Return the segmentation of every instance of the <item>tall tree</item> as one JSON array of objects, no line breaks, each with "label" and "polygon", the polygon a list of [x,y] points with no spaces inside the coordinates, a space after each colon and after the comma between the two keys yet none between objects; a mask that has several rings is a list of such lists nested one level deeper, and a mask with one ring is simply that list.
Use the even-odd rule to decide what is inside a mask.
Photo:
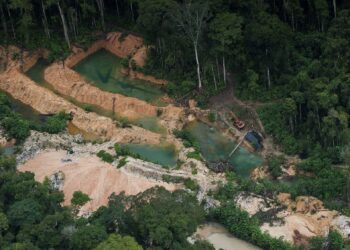
[{"label": "tall tree", "polygon": [[56,2],[57,7],[59,11],[63,28],[64,34],[65,39],[67,44],[70,49],[71,47],[71,46],[69,34],[68,28],[64,11],[63,10],[60,2],[62,2],[59,0],[54,0],[54,2]]},{"label": "tall tree", "polygon": [[199,56],[199,51],[198,53],[200,39],[208,12],[208,3],[198,3],[186,2],[183,4],[177,4],[174,6],[173,19],[176,23],[182,30],[191,42],[194,49],[195,57],[197,68],[198,87],[201,91],[202,87],[201,70]]},{"label": "tall tree", "polygon": [[233,56],[234,59],[238,58],[242,48],[242,43],[243,39],[242,32],[242,25],[243,19],[239,15],[231,13],[227,12],[220,14],[214,18],[210,25],[210,30],[209,37],[216,42],[216,51],[222,54],[223,68],[223,74],[224,82],[226,85],[226,69],[225,56]]},{"label": "tall tree", "polygon": [[336,19],[337,15],[337,5],[336,0],[333,0],[332,2],[333,4],[333,8],[334,16]]},{"label": "tall tree", "polygon": [[1,20],[3,28],[4,33],[7,38],[8,33],[7,24],[5,14],[3,7],[3,2],[5,1],[1,0],[0,3],[0,10]]},{"label": "tall tree", "polygon": [[42,21],[44,28],[44,30],[48,38],[52,37],[51,36],[50,33],[49,24],[48,26],[48,21],[46,13],[46,9],[47,7],[44,2],[44,0],[40,0],[41,9],[42,13]]},{"label": "tall tree", "polygon": [[112,250],[110,249],[119,250],[141,250],[143,249],[132,237],[128,236],[122,237],[121,235],[117,234],[111,234],[107,239],[99,244],[95,249],[96,250]]},{"label": "tall tree", "polygon": [[10,8],[13,9],[18,10],[20,14],[20,18],[18,22],[18,30],[22,37],[26,45],[27,43],[28,45],[29,39],[30,28],[33,24],[32,14],[33,9],[33,5],[31,1],[29,0],[11,0],[10,4]]},{"label": "tall tree", "polygon": [[96,0],[97,5],[98,7],[98,11],[99,9],[100,15],[102,28],[105,32],[105,16],[104,18],[105,13],[104,15],[105,9],[104,4],[104,0]]}]

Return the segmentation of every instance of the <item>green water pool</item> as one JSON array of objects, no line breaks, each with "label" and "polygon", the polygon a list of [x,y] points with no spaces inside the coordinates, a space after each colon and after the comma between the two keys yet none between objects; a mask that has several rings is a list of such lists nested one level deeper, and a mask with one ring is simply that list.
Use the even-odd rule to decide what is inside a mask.
[{"label": "green water pool", "polygon": [[38,112],[32,108],[30,106],[23,103],[18,100],[15,99],[10,95],[4,92],[0,91],[0,95],[1,93],[6,95],[11,105],[11,109],[15,112],[21,115],[23,119],[27,120],[31,122],[35,125],[40,125],[46,122],[47,116],[42,115]]},{"label": "green water pool", "polygon": [[176,166],[177,161],[176,152],[174,147],[170,145],[165,145],[157,146],[142,144],[124,144],[123,146],[128,148],[132,153],[138,154],[144,159],[151,162],[162,165],[163,166],[172,167]]},{"label": "green water pool", "polygon": [[254,168],[259,166],[263,163],[263,159],[257,155],[241,147],[228,159],[228,156],[233,149],[237,144],[233,141],[225,137],[220,133],[216,130],[211,128],[204,123],[200,122],[195,122],[188,125],[187,129],[194,137],[199,144],[201,153],[206,160],[215,162],[228,160],[234,167],[235,172],[239,175],[243,177],[249,177],[250,173]]},{"label": "green water pool", "polygon": [[156,105],[162,106],[161,98],[164,94],[160,86],[145,81],[130,79],[121,73],[122,66],[121,63],[121,59],[106,50],[102,49],[89,56],[74,67],[74,70],[83,76],[93,84],[102,90],[120,94],[131,97],[134,97]]},{"label": "green water pool", "polygon": [[44,71],[49,65],[48,61],[47,61],[43,59],[39,59],[36,64],[29,69],[25,74],[35,82],[48,88],[51,88],[51,85],[47,83],[44,79]]},{"label": "green water pool", "polygon": [[[102,116],[105,116],[120,121],[122,118],[115,113],[111,111],[103,109],[95,105],[81,103],[74,99],[68,96],[63,95],[57,92],[49,83],[45,81],[44,76],[44,70],[49,64],[45,59],[39,59],[37,63],[26,72],[26,75],[39,85],[44,87],[50,90],[56,94],[62,97],[75,105],[83,109],[87,109],[92,112],[94,112]],[[145,128],[146,129],[156,133],[165,133],[165,128],[160,125],[157,117],[144,117],[139,119],[131,121],[132,120],[128,120],[128,123]],[[111,56],[118,61],[119,59],[113,55]],[[108,56],[112,55],[111,54],[106,51]],[[99,53],[101,52],[96,52]]]}]

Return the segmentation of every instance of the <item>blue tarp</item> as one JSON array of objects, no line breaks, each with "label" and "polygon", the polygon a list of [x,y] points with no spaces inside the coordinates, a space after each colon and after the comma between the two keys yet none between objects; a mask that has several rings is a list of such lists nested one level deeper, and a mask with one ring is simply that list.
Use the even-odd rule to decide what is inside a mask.
[{"label": "blue tarp", "polygon": [[259,134],[254,131],[251,131],[246,134],[245,139],[253,145],[256,150],[258,150],[262,148],[263,147],[261,143],[262,139],[259,135]]}]

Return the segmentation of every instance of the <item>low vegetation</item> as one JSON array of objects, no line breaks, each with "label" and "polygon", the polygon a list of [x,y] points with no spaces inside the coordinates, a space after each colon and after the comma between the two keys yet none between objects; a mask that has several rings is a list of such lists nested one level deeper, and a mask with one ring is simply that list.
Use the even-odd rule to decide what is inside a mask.
[{"label": "low vegetation", "polygon": [[71,119],[70,115],[64,112],[61,112],[50,117],[45,122],[41,124],[37,124],[25,119],[19,114],[13,111],[10,101],[6,95],[0,92],[0,123],[1,127],[5,130],[6,135],[10,138],[14,138],[19,143],[24,141],[30,134],[30,129],[46,132],[53,134],[59,133],[65,130],[67,125],[67,122]]},{"label": "low vegetation", "polygon": [[64,112],[61,112],[52,116],[47,119],[46,124],[43,125],[42,130],[49,133],[54,134],[60,133],[61,132],[65,130],[67,126],[67,120],[68,122],[71,118],[72,117],[68,114]]},{"label": "low vegetation", "polygon": [[109,153],[104,150],[100,150],[97,154],[97,156],[103,160],[104,161],[108,163],[112,163],[115,159],[116,158]]},{"label": "low vegetation", "polygon": [[122,159],[121,157],[118,163],[117,168],[121,168],[127,164],[127,158],[126,157],[122,157]]}]

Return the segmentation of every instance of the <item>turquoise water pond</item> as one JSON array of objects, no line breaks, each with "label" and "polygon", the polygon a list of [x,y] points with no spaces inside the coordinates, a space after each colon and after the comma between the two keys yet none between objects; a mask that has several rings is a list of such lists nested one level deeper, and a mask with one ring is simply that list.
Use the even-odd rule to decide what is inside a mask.
[{"label": "turquoise water pond", "polygon": [[[52,91],[58,95],[64,98],[70,102],[84,109],[88,107],[91,112],[94,112],[102,116],[109,117],[113,119],[120,120],[121,118],[116,114],[111,111],[106,110],[94,105],[87,104],[81,103],[77,101],[70,97],[59,94],[49,83],[45,81],[44,76],[44,70],[49,64],[45,59],[39,59],[37,63],[31,68],[26,72],[27,76],[35,82],[40,85]],[[158,121],[157,117],[144,117],[134,121],[129,121],[130,123],[144,128],[153,132],[159,133],[163,133],[166,129],[160,125]],[[118,61],[119,59],[110,53],[106,51],[107,53],[107,59],[113,59]],[[84,72],[89,66],[82,66]],[[156,88],[159,86],[153,86],[152,84],[151,88]],[[99,56],[104,55],[97,52]],[[150,84],[146,83],[147,87]]]},{"label": "turquoise water pond", "polygon": [[207,124],[200,122],[195,122],[190,124],[186,129],[191,133],[199,144],[201,153],[206,160],[215,162],[220,161],[224,161],[228,160],[234,167],[235,172],[239,175],[243,177],[249,177],[250,173],[254,168],[259,166],[263,163],[263,159],[256,154],[252,153],[245,149],[246,148],[240,147],[229,159],[228,157],[230,153],[237,144],[237,143],[225,137],[215,129],[211,129]]},{"label": "turquoise water pond", "polygon": [[22,116],[22,118],[31,122],[35,125],[40,125],[46,122],[47,117],[42,115],[38,112],[29,106],[13,98],[12,96],[1,91],[0,90],[0,94],[2,93],[6,95],[11,105],[11,109]]},{"label": "turquoise water pond", "polygon": [[124,146],[128,147],[130,151],[136,154],[138,154],[144,159],[151,162],[162,165],[163,166],[172,167],[176,166],[177,160],[176,153],[174,147],[170,145],[155,146],[151,145],[141,144],[125,144],[122,146]]},{"label": "turquoise water pond", "polygon": [[164,94],[160,86],[145,81],[130,79],[121,73],[122,66],[121,63],[121,59],[106,50],[102,49],[89,56],[74,67],[74,70],[83,76],[94,85],[102,90],[120,94],[131,97],[134,97],[156,105],[162,105],[161,98]]}]

